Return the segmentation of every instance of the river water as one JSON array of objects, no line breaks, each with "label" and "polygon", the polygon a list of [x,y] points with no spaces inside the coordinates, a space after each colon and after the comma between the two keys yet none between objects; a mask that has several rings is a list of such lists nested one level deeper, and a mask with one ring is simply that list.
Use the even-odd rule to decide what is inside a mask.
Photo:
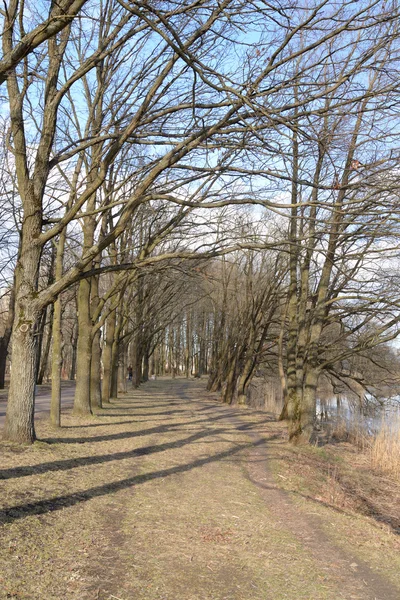
[{"label": "river water", "polygon": [[350,430],[356,428],[364,432],[369,435],[377,435],[384,427],[387,432],[398,434],[400,430],[400,397],[384,400],[381,404],[371,399],[367,400],[366,406],[361,407],[351,399],[341,396],[340,398],[334,397],[326,401],[317,400],[317,419],[320,423],[343,424]]}]

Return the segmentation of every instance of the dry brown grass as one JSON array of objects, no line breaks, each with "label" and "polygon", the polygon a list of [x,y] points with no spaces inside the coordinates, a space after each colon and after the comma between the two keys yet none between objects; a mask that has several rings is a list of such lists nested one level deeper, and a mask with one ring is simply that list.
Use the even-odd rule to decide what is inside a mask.
[{"label": "dry brown grass", "polygon": [[340,417],[335,419],[331,428],[328,432],[328,438],[336,442],[348,442],[355,446],[359,450],[363,452],[368,451],[371,446],[371,435],[368,434],[365,424],[362,419],[358,419],[354,417],[350,420]]},{"label": "dry brown grass", "polygon": [[371,463],[374,468],[396,478],[400,478],[400,418],[397,423],[391,423],[383,422],[380,432],[374,437],[369,451]]},{"label": "dry brown grass", "polygon": [[[301,539],[288,523],[288,515],[297,520],[298,509],[285,494],[275,501],[274,490],[282,483],[292,484],[292,474],[304,473],[308,482],[313,480],[326,499],[323,506],[341,504],[344,473],[341,464],[326,471],[327,461],[319,455],[320,449],[310,449],[308,466],[305,456],[285,442],[284,425],[271,422],[263,412],[221,406],[204,393],[203,383],[178,381],[152,383],[132,393],[91,419],[79,419],[65,415],[63,430],[54,432],[42,419],[38,424],[39,442],[31,447],[19,448],[9,444],[1,443],[0,490],[0,599],[37,600],[134,600],[338,600],[342,598],[370,599],[371,595],[352,595],[344,589],[352,573],[338,577],[338,570],[332,567],[332,555],[309,546],[311,538]],[[263,477],[262,464],[273,462],[274,456],[281,471],[275,486]],[[254,439],[248,436],[250,432],[267,438],[266,454],[253,454]],[[341,520],[344,538],[352,551],[351,535],[353,524]],[[329,506],[326,521],[338,523],[339,516]],[[387,555],[393,549],[393,539],[384,540],[379,530],[377,538],[386,544]],[[394,556],[381,567],[399,571]],[[249,463],[261,476],[255,483],[248,474]],[[294,500],[303,497],[301,485],[294,481]],[[242,424],[240,429],[226,414],[235,414]],[[394,491],[391,482],[384,497],[391,498]],[[326,487],[321,491],[321,478],[326,478]],[[318,471],[320,463],[326,466],[321,476]],[[369,542],[373,537],[368,533],[363,537]]]},{"label": "dry brown grass", "polygon": [[[37,430],[41,441],[30,447],[21,448],[3,442],[0,447],[0,600],[108,600],[112,598],[146,600],[279,600],[287,598],[329,600],[337,595],[335,577],[308,577],[309,570],[318,571],[318,566],[289,530],[276,524],[254,486],[243,474],[247,448],[252,445],[248,436],[225,419],[227,408],[210,401],[196,401],[204,391],[203,384],[161,382],[132,393],[90,420],[65,415],[63,429],[54,432],[44,420],[39,420]],[[263,421],[264,415],[255,413],[254,422]]]},{"label": "dry brown grass", "polygon": [[338,420],[330,433],[331,440],[342,442],[346,441],[353,445],[367,457],[372,468],[376,471],[398,480],[400,477],[400,417],[396,416],[389,422],[384,419],[379,429],[378,433],[368,433],[364,423],[356,420],[352,421]]}]

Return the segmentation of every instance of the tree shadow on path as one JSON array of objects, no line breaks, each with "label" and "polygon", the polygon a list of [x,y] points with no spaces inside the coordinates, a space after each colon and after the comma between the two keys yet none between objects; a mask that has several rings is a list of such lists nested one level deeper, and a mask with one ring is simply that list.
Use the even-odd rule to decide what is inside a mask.
[{"label": "tree shadow on path", "polygon": [[88,465],[103,464],[109,462],[118,461],[151,454],[173,449],[181,448],[186,445],[213,435],[217,435],[230,432],[227,428],[221,428],[212,430],[204,430],[177,441],[162,443],[164,444],[146,446],[128,451],[102,455],[92,455],[84,457],[80,457],[59,461],[38,464],[34,465],[17,467],[0,471],[0,479],[10,479],[24,477],[54,471],[66,471],[70,469]]},{"label": "tree shadow on path", "polygon": [[63,509],[89,500],[93,498],[115,493],[119,491],[157,479],[164,478],[176,474],[184,473],[211,463],[231,457],[245,450],[262,444],[275,438],[277,436],[273,436],[267,440],[260,440],[256,442],[241,444],[236,447],[205,458],[195,460],[187,464],[180,465],[157,471],[133,476],[129,478],[95,487],[87,490],[64,495],[53,498],[11,507],[0,511],[0,524],[11,523],[19,519],[34,515],[42,515]]}]

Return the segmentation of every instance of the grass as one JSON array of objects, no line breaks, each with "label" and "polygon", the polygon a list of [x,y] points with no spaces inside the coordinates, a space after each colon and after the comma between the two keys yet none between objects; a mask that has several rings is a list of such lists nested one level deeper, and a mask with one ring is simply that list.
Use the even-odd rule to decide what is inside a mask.
[{"label": "grass", "polygon": [[[340,575],[332,557],[340,543],[331,531],[321,540],[322,546],[304,536],[311,502],[313,512],[321,511],[325,525],[334,522],[349,545],[355,517],[343,518],[333,508],[349,500],[339,497],[349,460],[355,462],[348,445],[342,446],[334,461],[329,448],[294,449],[285,442],[283,424],[266,421],[265,412],[231,409],[208,400],[200,383],[176,381],[151,383],[88,420],[65,415],[63,430],[55,431],[42,419],[37,423],[40,442],[25,448],[1,443],[0,499],[2,504],[0,542],[0,598],[27,600],[112,600],[294,600],[338,600],[342,598],[367,598],[354,590],[353,574]],[[384,545],[386,564],[380,574],[390,576],[397,563],[389,557],[395,537],[389,529],[373,528],[373,518],[358,515],[360,531],[366,523],[365,550],[366,561],[372,538]],[[275,438],[267,445],[268,463],[274,466],[275,483],[264,474],[265,456],[254,452],[257,448],[247,431]],[[238,429],[226,414],[236,414],[249,429]],[[371,556],[375,561],[375,549],[371,545]],[[387,487],[387,498],[394,490]]]},{"label": "grass", "polygon": [[383,422],[379,432],[374,438],[369,451],[372,467],[397,479],[400,479],[400,418],[394,423]]},{"label": "grass", "polygon": [[400,506],[398,500],[400,496],[400,483],[393,474],[389,477],[384,474],[381,468],[371,469],[371,458],[369,450],[361,451],[349,442],[341,442],[321,448],[313,447],[302,447],[277,449],[271,459],[271,465],[277,482],[287,490],[296,506],[305,514],[319,515],[324,531],[344,551],[349,551],[350,545],[356,563],[368,563],[378,575],[382,575],[394,584],[399,584],[400,560]]}]

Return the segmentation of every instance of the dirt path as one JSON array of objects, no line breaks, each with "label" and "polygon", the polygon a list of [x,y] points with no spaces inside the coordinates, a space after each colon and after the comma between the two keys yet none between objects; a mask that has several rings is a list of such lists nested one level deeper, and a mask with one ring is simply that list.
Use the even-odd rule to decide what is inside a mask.
[{"label": "dirt path", "polygon": [[[25,450],[4,444],[0,448],[0,495],[2,506],[0,513],[0,598],[90,600],[330,600],[342,599],[399,600],[400,589],[396,581],[400,566],[396,537],[365,519],[361,522],[365,543],[378,544],[385,555],[384,564],[360,551],[358,537],[352,542],[352,532],[361,526],[358,518],[314,503],[302,495],[286,492],[269,466],[285,445],[282,427],[270,421],[265,413],[234,409],[220,405],[204,392],[204,382],[162,380],[151,382],[89,419],[78,421],[67,415],[64,428],[55,433],[43,420],[37,426],[42,441]],[[329,529],[341,532],[344,544]]]}]

